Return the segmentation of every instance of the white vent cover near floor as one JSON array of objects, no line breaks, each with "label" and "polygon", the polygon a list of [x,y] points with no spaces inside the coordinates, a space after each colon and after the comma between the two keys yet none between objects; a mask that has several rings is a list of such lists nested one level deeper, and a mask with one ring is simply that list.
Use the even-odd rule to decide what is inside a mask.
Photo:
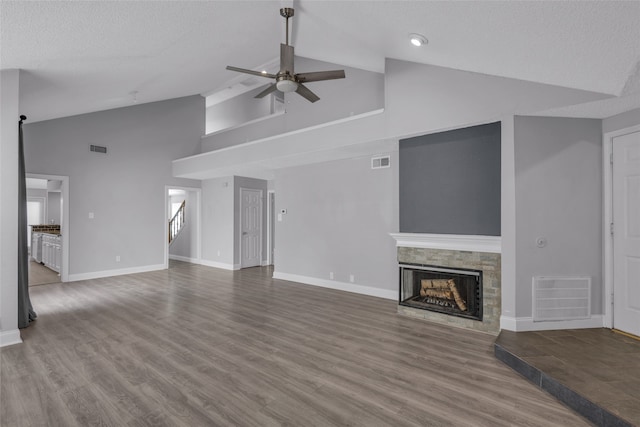
[{"label": "white vent cover near floor", "polygon": [[591,277],[555,277],[539,276],[533,278],[533,321],[557,321],[566,320],[585,319],[590,317]]},{"label": "white vent cover near floor", "polygon": [[390,167],[390,156],[380,156],[376,157],[372,157],[371,162],[371,168],[373,169],[388,168]]}]

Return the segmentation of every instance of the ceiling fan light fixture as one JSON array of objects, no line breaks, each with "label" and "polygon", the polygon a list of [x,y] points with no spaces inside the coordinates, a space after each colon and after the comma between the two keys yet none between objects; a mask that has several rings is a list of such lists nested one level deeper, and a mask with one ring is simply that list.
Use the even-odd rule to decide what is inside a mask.
[{"label": "ceiling fan light fixture", "polygon": [[419,47],[424,45],[428,43],[428,41],[425,36],[422,35],[417,33],[411,33],[409,36],[410,41],[413,46]]},{"label": "ceiling fan light fixture", "polygon": [[276,83],[276,88],[283,93],[294,92],[298,89],[298,83],[292,80],[291,80],[283,79],[285,80],[281,80]]}]

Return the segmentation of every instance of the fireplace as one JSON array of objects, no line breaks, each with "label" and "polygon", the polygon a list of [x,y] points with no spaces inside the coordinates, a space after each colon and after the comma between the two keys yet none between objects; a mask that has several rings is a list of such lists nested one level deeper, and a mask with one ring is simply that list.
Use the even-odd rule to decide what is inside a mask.
[{"label": "fireplace", "polygon": [[399,304],[417,309],[433,311],[449,315],[482,321],[483,312],[482,293],[482,271],[466,269],[405,263],[400,265],[400,287]]}]

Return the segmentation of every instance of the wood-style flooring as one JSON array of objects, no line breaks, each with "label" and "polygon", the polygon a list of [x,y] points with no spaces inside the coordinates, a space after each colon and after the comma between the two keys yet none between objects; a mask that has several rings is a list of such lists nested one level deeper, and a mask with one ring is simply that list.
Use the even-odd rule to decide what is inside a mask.
[{"label": "wood-style flooring", "polygon": [[0,349],[0,425],[8,426],[378,426],[589,426],[586,421],[493,357],[494,336],[438,325],[397,315],[394,301],[271,279],[272,269],[264,267],[233,272],[196,265],[182,264],[170,270],[35,287],[30,292],[39,319],[21,333],[25,343]]},{"label": "wood-style flooring", "polygon": [[591,329],[521,332],[502,331],[496,342],[496,356],[541,388],[548,391],[598,425],[640,425],[640,341],[604,328]]},{"label": "wood-style flooring", "polygon": [[56,272],[41,264],[31,260],[29,262],[29,286],[36,286],[45,284],[58,283],[60,282],[60,276]]}]

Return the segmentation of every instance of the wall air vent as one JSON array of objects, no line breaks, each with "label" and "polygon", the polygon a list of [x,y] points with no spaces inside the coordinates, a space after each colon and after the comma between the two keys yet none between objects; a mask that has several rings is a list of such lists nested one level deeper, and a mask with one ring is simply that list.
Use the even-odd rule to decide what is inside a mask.
[{"label": "wall air vent", "polygon": [[591,315],[590,311],[591,305],[591,277],[533,277],[533,322],[546,321],[556,321],[580,319],[588,319]]},{"label": "wall air vent", "polygon": [[102,146],[92,145],[90,145],[90,151],[93,152],[106,154],[107,152],[107,148]]},{"label": "wall air vent", "polygon": [[372,157],[371,162],[371,168],[373,169],[388,168],[390,167],[390,156],[380,156],[376,157]]}]

